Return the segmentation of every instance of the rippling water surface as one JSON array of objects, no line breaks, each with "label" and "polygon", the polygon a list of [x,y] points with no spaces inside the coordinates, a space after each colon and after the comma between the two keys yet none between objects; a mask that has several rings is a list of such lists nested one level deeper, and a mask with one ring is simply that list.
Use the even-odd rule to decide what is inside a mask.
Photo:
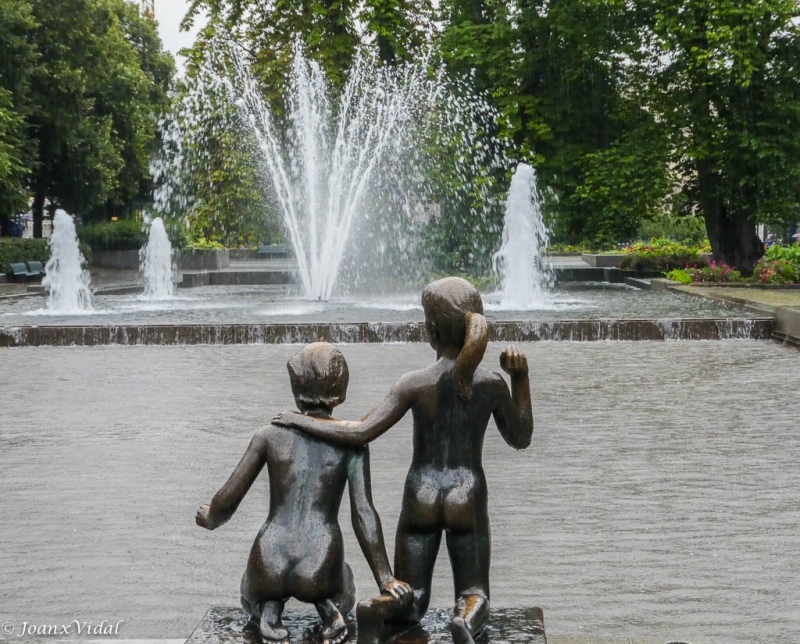
[{"label": "rippling water surface", "polygon": [[[36,297],[0,302],[0,326],[39,325],[160,324],[328,322],[403,322],[424,320],[419,293],[337,297],[328,302],[314,302],[289,294],[285,287],[238,286],[234,287],[202,287],[179,290],[173,299],[146,302],[136,295],[99,295],[94,298],[95,311],[81,315],[65,315],[43,309],[45,299]],[[663,291],[653,292],[604,283],[580,283],[565,285],[548,296],[532,310],[519,311],[502,304],[499,296],[489,294],[485,296],[487,318],[500,320],[618,318],[745,317],[752,315],[737,307],[729,307],[709,300],[680,293]]]},{"label": "rippling water surface", "polygon": [[[770,343],[725,341],[658,343],[540,343],[525,346],[531,365],[536,427],[532,448],[515,453],[490,426],[485,451],[493,530],[492,599],[496,606],[541,605],[551,637],[682,639],[695,643],[762,642],[796,644],[800,630],[800,431],[800,353]],[[194,526],[196,507],[210,499],[238,461],[255,429],[292,403],[285,363],[297,346],[236,346],[232,347],[32,348],[0,350],[4,379],[0,409],[0,621],[59,623],[73,619],[124,621],[120,636],[185,638],[210,605],[234,605],[250,546],[265,516],[269,485],[264,474],[229,523],[211,534]],[[381,398],[400,374],[431,362],[434,353],[424,345],[342,346],[351,370],[351,389],[338,417],[359,417]],[[373,489],[390,550],[411,449],[410,417],[372,445]],[[375,592],[374,583],[352,533],[346,499],[341,522],[361,597]],[[441,552],[434,583],[434,605],[449,605],[452,591],[447,553]],[[485,363],[495,369],[501,346],[490,346]]]}]

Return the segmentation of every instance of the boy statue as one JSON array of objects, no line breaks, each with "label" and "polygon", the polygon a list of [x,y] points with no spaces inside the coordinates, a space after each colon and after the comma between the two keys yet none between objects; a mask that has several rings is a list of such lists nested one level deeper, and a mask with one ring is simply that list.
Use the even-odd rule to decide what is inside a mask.
[{"label": "boy statue", "polygon": [[[388,560],[379,517],[372,503],[368,447],[337,447],[296,431],[289,431],[272,425],[257,431],[239,464],[209,505],[203,505],[197,513],[196,523],[212,531],[229,520],[264,466],[268,466],[270,489],[269,514],[253,545],[241,584],[241,603],[267,644],[286,644],[290,636],[281,621],[284,606],[289,597],[314,604],[321,618],[324,644],[340,644],[348,637],[345,617],[353,607],[355,590],[352,572],[345,560],[338,514],[345,484],[348,483],[354,531],[381,591],[399,603],[407,603],[411,598],[411,587],[394,578]],[[344,402],[349,379],[348,367],[342,354],[330,343],[314,343],[306,346],[287,363],[292,389],[300,413],[322,419],[330,419],[333,408]]]}]

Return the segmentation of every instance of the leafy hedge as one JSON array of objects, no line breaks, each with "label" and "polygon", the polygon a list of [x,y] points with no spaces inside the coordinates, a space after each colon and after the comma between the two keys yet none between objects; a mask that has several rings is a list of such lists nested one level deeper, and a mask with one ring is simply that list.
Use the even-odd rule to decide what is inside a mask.
[{"label": "leafy hedge", "polygon": [[[142,222],[131,219],[112,221],[84,225],[78,229],[78,235],[81,241],[95,250],[104,251],[138,250],[147,243],[148,233]],[[167,230],[173,248],[183,248],[186,244],[185,232],[180,227],[167,225]]]},{"label": "leafy hedge", "polygon": [[766,251],[766,259],[771,261],[778,260],[784,260],[800,268],[800,243],[789,246],[780,246],[774,245],[769,247]]},{"label": "leafy hedge", "polygon": [[626,248],[627,255],[621,263],[621,267],[625,269],[667,272],[678,269],[682,269],[690,265],[697,267],[704,267],[707,263],[701,254],[710,251],[710,247],[702,246],[689,246],[664,238],[656,238],[647,243],[640,243]]},{"label": "leafy hedge", "polygon": [[754,269],[754,278],[764,284],[796,284],[800,279],[800,271],[798,271],[798,265],[787,259],[771,259],[764,257],[756,265]]},{"label": "leafy hedge", "polygon": [[77,231],[81,241],[89,246],[94,250],[108,251],[117,250],[138,250],[147,242],[147,235],[142,229],[142,223],[131,219],[84,225]]},{"label": "leafy hedge", "polygon": [[[45,263],[50,259],[50,250],[48,240],[44,239],[10,238],[0,238],[0,272],[10,276],[11,272],[10,263],[37,261]],[[91,249],[87,245],[82,243],[80,247],[87,264],[91,265],[92,259]]]}]

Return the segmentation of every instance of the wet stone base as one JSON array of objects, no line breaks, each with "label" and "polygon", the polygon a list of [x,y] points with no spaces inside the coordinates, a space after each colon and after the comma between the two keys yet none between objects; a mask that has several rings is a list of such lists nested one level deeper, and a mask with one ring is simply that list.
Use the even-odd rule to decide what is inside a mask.
[{"label": "wet stone base", "polygon": [[[479,644],[485,643],[546,644],[543,613],[540,608],[492,609],[489,622],[483,635],[475,641]],[[206,614],[185,644],[260,644],[262,640],[257,630],[247,624],[249,619],[242,610],[237,608],[213,607]],[[451,610],[431,609],[420,625],[393,637],[388,641],[392,644],[453,644],[450,629]],[[282,621],[289,631],[292,644],[322,644],[319,617],[314,609],[304,610],[286,610]],[[352,612],[348,619],[349,641],[355,643],[358,634]]]},{"label": "wet stone base", "polygon": [[[425,323],[361,323],[234,324],[65,326],[42,326],[0,327],[0,347],[41,346],[158,345],[300,344],[321,341],[343,344],[362,343],[427,342]],[[637,320],[574,320],[503,322],[490,322],[490,340],[498,342],[562,341],[616,341],[713,340],[736,339],[763,340],[771,338],[775,329],[774,317],[754,318]]]}]

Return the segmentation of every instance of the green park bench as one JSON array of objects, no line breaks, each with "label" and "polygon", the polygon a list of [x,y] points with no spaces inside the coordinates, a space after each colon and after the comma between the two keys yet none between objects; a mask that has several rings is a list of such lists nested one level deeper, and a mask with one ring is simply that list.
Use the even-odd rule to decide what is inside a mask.
[{"label": "green park bench", "polygon": [[38,277],[43,277],[45,274],[43,263],[38,261],[28,261],[27,264],[29,273],[33,273]]},{"label": "green park bench", "polygon": [[35,279],[39,276],[37,273],[30,272],[24,261],[19,263],[10,263],[11,273],[11,279],[14,281],[27,281]]}]

